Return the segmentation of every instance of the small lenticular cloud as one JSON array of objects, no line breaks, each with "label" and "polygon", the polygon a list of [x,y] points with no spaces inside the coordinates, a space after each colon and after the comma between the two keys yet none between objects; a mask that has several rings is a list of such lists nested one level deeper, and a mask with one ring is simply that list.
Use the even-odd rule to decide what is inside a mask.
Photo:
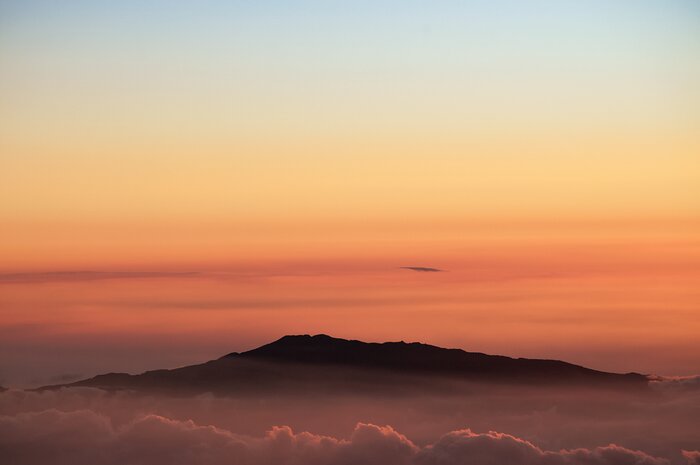
[{"label": "small lenticular cloud", "polygon": [[437,268],[428,267],[416,266],[415,266],[403,266],[399,268],[418,272],[442,272],[445,271]]}]

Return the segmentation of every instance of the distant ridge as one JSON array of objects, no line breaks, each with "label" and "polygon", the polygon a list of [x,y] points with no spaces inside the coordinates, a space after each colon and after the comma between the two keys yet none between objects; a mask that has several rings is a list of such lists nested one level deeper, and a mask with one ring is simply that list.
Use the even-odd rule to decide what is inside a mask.
[{"label": "distant ridge", "polygon": [[232,353],[206,363],[170,370],[156,370],[137,375],[114,373],[99,376],[62,386],[89,386],[110,389],[146,389],[227,392],[309,390],[318,391],[382,389],[387,390],[406,384],[407,375],[423,386],[451,380],[513,384],[546,385],[575,385],[595,387],[647,387],[648,377],[637,373],[621,374],[598,371],[561,361],[517,358],[469,352],[459,349],[448,349],[421,343],[390,342],[373,343],[335,338],[324,334],[314,335],[289,335],[255,349],[240,353]]},{"label": "distant ridge", "polygon": [[645,376],[637,374],[618,374],[599,371],[557,360],[526,359],[470,352],[459,349],[448,349],[416,342],[408,343],[402,342],[368,343],[360,341],[336,338],[323,334],[317,335],[287,335],[271,343],[240,354],[234,353],[224,357],[240,357],[290,363],[333,365],[345,365],[354,367],[450,375],[460,377],[468,377],[472,375],[486,375],[507,378],[538,376],[558,376],[571,380],[639,380],[648,381]]}]

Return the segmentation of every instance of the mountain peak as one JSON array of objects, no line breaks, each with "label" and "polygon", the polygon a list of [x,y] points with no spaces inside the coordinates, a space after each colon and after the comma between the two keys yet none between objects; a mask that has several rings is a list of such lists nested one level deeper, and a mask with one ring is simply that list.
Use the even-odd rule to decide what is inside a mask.
[{"label": "mountain peak", "polygon": [[646,379],[641,375],[626,375],[603,372],[557,360],[515,358],[444,348],[417,342],[407,343],[403,341],[378,343],[336,338],[325,334],[287,335],[271,343],[235,356],[249,360],[259,360],[284,364],[340,366],[408,374],[513,381],[558,382],[632,382]]},{"label": "mountain peak", "polygon": [[305,335],[287,335],[273,342],[238,355],[249,358],[264,358],[291,362],[310,363],[319,363],[372,365],[372,360],[377,358],[392,359],[403,356],[415,357],[418,353],[414,350],[403,354],[407,346],[419,346],[432,352],[436,350],[446,351],[450,350],[418,343],[407,344],[403,341],[378,343],[338,338],[323,334]]},{"label": "mountain peak", "polygon": [[[339,346],[352,345],[372,345],[376,346],[383,345],[406,345],[406,341],[377,343],[367,342],[351,339],[346,339],[335,337],[322,333],[318,334],[310,334],[286,335],[270,343],[248,352],[252,352],[262,348],[271,346],[278,347],[301,346],[322,346],[326,347],[335,345]],[[408,344],[421,345],[428,345],[416,342],[412,342]]]},{"label": "mountain peak", "polygon": [[315,344],[320,343],[324,344],[331,343],[337,341],[344,341],[344,339],[336,338],[326,334],[317,334],[313,335],[307,334],[301,335],[286,335],[275,341],[270,344],[296,344],[300,343],[309,344]]}]

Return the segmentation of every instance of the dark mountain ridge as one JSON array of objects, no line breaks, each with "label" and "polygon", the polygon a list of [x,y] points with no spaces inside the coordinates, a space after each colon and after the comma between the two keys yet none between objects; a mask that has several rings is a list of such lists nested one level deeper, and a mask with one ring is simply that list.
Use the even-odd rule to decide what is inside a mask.
[{"label": "dark mountain ridge", "polygon": [[356,340],[348,340],[335,338],[323,334],[314,336],[306,335],[285,336],[274,342],[246,352],[230,354],[224,357],[239,357],[281,362],[326,365],[339,365],[415,373],[438,374],[461,377],[479,375],[505,378],[555,375],[570,379],[629,380],[647,379],[643,375],[609,373],[590,369],[566,362],[555,360],[517,358],[466,351],[459,349],[449,349],[416,342],[410,343],[400,342],[368,343]]},{"label": "dark mountain ridge", "polygon": [[556,360],[526,359],[470,352],[459,349],[448,349],[426,344],[398,342],[372,343],[335,338],[322,334],[285,336],[269,344],[241,353],[232,353],[206,363],[170,370],[156,370],[137,375],[114,373],[99,376],[62,386],[89,386],[110,389],[158,390],[230,392],[323,391],[328,392],[345,391],[382,390],[391,391],[395,387],[410,385],[419,389],[453,380],[507,384],[552,385],[571,385],[601,387],[643,388],[647,386],[647,377],[636,373],[622,374],[603,372]]}]

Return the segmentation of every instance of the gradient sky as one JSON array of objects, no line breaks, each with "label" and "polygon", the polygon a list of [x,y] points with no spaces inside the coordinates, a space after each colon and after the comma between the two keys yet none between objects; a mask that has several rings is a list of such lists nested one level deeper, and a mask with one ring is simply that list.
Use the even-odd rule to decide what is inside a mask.
[{"label": "gradient sky", "polygon": [[[137,347],[186,341],[213,356],[289,332],[325,332],[354,338],[409,339],[516,355],[563,357],[601,368],[687,374],[699,371],[698,351],[700,249],[700,6],[691,0],[589,1],[300,1],[296,2],[74,1],[0,1],[0,314],[0,331],[14,336],[2,345],[3,358],[29,364],[44,348],[59,353],[102,341],[115,370],[159,367],[157,357],[141,364],[118,342],[126,337]],[[201,272],[196,281],[180,277],[58,280],[33,277],[20,283],[10,274],[68,270]],[[167,295],[174,281],[186,281],[191,303],[245,296],[244,302],[214,311],[191,304],[186,312],[177,292]],[[406,276],[405,265],[436,266],[450,271],[438,276]],[[139,300],[144,292],[150,305],[125,309],[118,300]],[[274,296],[274,323],[258,302],[267,302]],[[422,300],[410,300],[415,286],[426,286]],[[489,302],[487,319],[473,319],[487,310],[474,302]],[[280,305],[285,298],[314,305]],[[94,360],[78,370],[100,370]],[[195,361],[182,356],[164,364]],[[250,275],[269,284],[252,286]],[[68,354],[60,369],[71,372]],[[154,324],[170,315],[166,329]],[[222,272],[230,286],[219,287]]]}]

